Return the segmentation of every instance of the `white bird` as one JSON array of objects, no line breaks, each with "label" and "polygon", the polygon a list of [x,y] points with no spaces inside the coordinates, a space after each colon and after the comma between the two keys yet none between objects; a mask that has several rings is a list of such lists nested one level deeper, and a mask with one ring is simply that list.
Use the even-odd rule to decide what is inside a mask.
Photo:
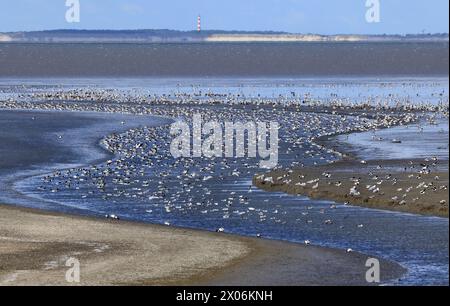
[{"label": "white bird", "polygon": [[112,214],[108,214],[104,216],[108,219],[119,220],[121,219],[116,215]]}]

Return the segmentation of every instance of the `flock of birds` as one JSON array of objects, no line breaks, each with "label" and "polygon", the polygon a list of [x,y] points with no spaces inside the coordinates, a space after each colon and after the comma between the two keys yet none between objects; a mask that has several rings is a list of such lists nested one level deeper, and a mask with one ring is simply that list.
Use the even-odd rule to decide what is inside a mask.
[{"label": "flock of birds", "polygon": [[[279,205],[272,206],[270,197],[252,196],[255,190],[251,183],[252,177],[260,171],[257,158],[192,158],[186,157],[174,159],[170,153],[170,143],[172,139],[168,126],[134,128],[122,133],[111,134],[102,139],[101,145],[114,154],[114,158],[99,164],[57,171],[41,177],[37,190],[49,197],[59,197],[89,203],[103,203],[100,209],[108,219],[117,220],[123,217],[117,212],[123,211],[121,207],[141,212],[168,226],[179,220],[193,218],[194,223],[210,222],[215,225],[217,233],[227,231],[225,224],[232,226],[232,222],[250,220],[258,223],[286,224],[289,212]],[[184,93],[156,96],[131,96],[114,90],[92,89],[81,88],[72,90],[48,91],[24,94],[18,99],[7,99],[0,102],[0,109],[33,109],[106,112],[161,116],[191,121],[193,114],[200,113],[205,121],[215,120],[219,122],[277,121],[280,125],[279,160],[278,168],[290,169],[333,162],[343,157],[340,152],[321,145],[317,140],[325,137],[355,131],[370,131],[382,128],[410,123],[431,112],[448,117],[448,106],[424,105],[407,105],[389,107],[385,105],[351,104],[337,101],[327,105],[297,97],[275,99],[247,98],[232,94],[197,93],[193,94]],[[316,212],[324,215],[323,224],[332,226],[333,222],[331,215],[336,208],[334,204],[327,210],[320,209]],[[307,224],[313,223],[307,216],[316,208],[308,206],[294,221]],[[241,187],[230,191],[225,187],[237,184]],[[363,224],[355,224],[355,228],[363,228]],[[309,245],[312,241],[305,239],[304,244]],[[350,193],[358,193],[356,186]],[[259,232],[255,232],[257,238],[263,235]],[[261,201],[266,205],[259,205]]]},{"label": "flock of birds", "polygon": [[[273,185],[281,185],[290,186],[296,188],[297,186],[307,190],[316,190],[322,188],[326,190],[328,186],[342,187],[349,184],[343,184],[342,178],[352,183],[350,189],[342,189],[343,193],[350,198],[354,198],[358,200],[362,200],[361,194],[364,192],[368,194],[367,199],[370,200],[385,196],[386,189],[393,189],[393,192],[389,191],[390,198],[389,203],[400,206],[417,203],[421,199],[439,191],[448,191],[448,186],[447,182],[441,182],[438,174],[427,178],[426,175],[437,171],[440,166],[438,157],[434,157],[425,159],[418,164],[410,160],[408,165],[397,170],[386,171],[382,165],[364,168],[368,173],[363,179],[360,172],[348,178],[342,177],[338,170],[336,173],[324,172],[321,174],[313,174],[314,178],[303,175],[294,174],[293,170],[286,171],[286,174],[275,177],[271,174],[262,174],[255,177],[258,183]],[[408,183],[407,187],[400,187],[398,183],[399,179],[398,176],[408,172]],[[447,200],[441,199],[438,201],[441,206],[448,206]],[[433,204],[432,200],[428,199],[425,204]],[[326,220],[325,224],[332,224],[332,220]],[[413,191],[419,191],[419,196]],[[333,204],[331,208],[337,208]],[[348,205],[349,201],[343,204]]]}]

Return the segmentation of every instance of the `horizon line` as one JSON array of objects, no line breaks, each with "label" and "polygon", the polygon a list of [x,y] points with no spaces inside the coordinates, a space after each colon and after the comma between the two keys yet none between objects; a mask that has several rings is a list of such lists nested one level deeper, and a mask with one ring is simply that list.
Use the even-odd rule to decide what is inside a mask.
[{"label": "horizon line", "polygon": [[208,29],[204,29],[199,32],[195,29],[189,30],[182,30],[166,28],[145,28],[123,29],[113,29],[99,28],[93,29],[57,28],[52,29],[24,30],[0,32],[4,34],[9,33],[23,33],[42,32],[65,31],[77,31],[81,32],[86,31],[107,31],[111,32],[142,31],[168,31],[185,33],[189,33],[194,32],[200,34],[206,32],[231,32],[254,33],[270,33],[274,34],[295,35],[308,35],[331,36],[345,35],[366,36],[397,36],[420,35],[426,36],[427,35],[449,35],[449,32],[437,32],[407,33],[379,33],[375,34],[347,33],[323,34],[311,32],[303,33],[297,32],[293,32],[270,30],[236,30]]}]

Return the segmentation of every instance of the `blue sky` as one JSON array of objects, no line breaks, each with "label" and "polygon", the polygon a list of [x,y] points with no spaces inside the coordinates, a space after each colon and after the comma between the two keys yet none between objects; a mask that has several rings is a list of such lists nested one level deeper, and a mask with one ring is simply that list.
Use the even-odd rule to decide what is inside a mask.
[{"label": "blue sky", "polygon": [[65,20],[65,0],[0,0],[0,32],[52,29],[162,29],[193,30],[196,26],[196,18],[199,13],[202,17],[202,25],[204,29],[238,30],[269,30],[302,33],[336,34],[343,33],[368,34],[392,34],[448,32],[449,16],[449,0],[381,0],[380,23],[367,23],[365,19],[366,9],[365,4],[366,0],[160,0],[79,0],[81,5],[81,22],[68,24]]}]

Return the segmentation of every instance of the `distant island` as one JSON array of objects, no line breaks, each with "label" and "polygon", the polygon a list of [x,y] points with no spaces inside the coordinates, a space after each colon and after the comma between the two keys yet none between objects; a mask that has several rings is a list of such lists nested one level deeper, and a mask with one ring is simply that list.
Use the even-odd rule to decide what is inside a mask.
[{"label": "distant island", "polygon": [[10,32],[0,33],[0,42],[43,43],[171,43],[194,42],[351,42],[362,41],[373,42],[406,41],[416,42],[427,41],[449,41],[449,33],[431,34],[385,35],[353,35],[349,34],[335,35],[303,34],[298,34],[283,32],[261,31],[229,31],[211,30],[199,31],[183,31],[160,29],[152,30],[55,30],[24,32]]}]

